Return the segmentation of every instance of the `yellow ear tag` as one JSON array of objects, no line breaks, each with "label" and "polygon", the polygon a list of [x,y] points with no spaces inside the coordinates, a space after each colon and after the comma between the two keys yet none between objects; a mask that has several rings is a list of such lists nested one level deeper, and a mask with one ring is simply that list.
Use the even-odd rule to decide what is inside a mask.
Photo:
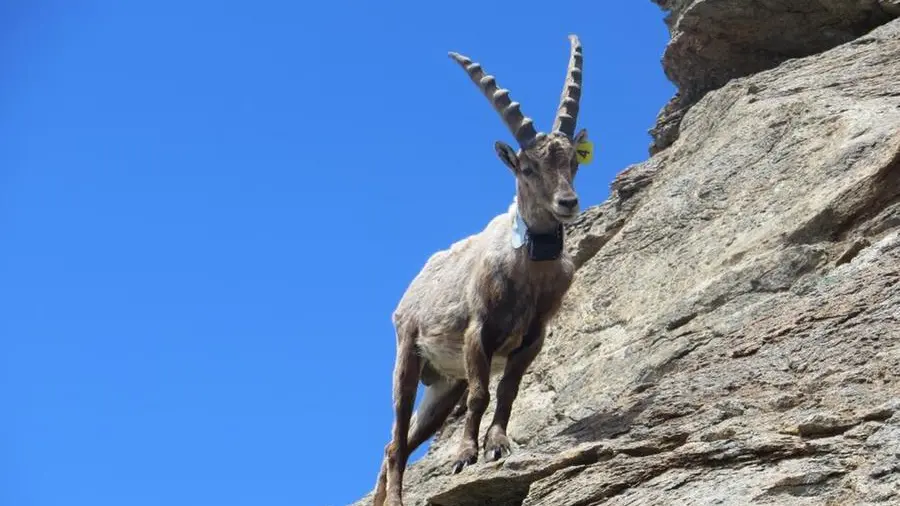
[{"label": "yellow ear tag", "polygon": [[592,161],[593,155],[593,143],[589,140],[585,140],[580,143],[576,145],[576,156],[578,164],[588,164]]}]

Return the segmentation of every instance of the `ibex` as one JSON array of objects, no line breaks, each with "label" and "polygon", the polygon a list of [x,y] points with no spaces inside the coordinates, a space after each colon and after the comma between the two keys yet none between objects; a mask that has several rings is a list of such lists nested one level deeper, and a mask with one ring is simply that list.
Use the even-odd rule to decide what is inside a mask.
[{"label": "ibex", "polygon": [[[507,212],[496,217],[481,231],[431,256],[405,292],[392,316],[398,342],[393,376],[394,424],[376,485],[374,505],[402,506],[402,480],[409,455],[440,428],[462,396],[467,391],[464,433],[451,469],[455,474],[478,460],[478,434],[482,417],[489,402],[489,378],[503,371],[496,392],[496,409],[482,446],[489,462],[510,454],[510,443],[505,432],[522,377],[542,347],[547,324],[557,312],[574,276],[574,264],[564,246],[564,224],[575,217],[580,207],[572,184],[578,167],[575,146],[586,139],[586,130],[575,133],[582,84],[582,50],[577,36],[570,35],[571,51],[564,88],[551,133],[536,132],[533,121],[521,112],[519,103],[511,101],[508,90],[498,88],[494,76],[486,75],[480,65],[457,53],[449,53],[490,101],[519,144],[518,152],[500,140],[494,144],[498,156],[516,177],[516,197]],[[412,412],[419,380],[426,386],[424,397],[414,416]]]}]

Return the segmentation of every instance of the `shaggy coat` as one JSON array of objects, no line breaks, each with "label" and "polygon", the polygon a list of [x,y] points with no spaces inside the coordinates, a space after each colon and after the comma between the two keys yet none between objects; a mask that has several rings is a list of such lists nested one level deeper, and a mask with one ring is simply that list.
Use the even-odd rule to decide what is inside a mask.
[{"label": "shaggy coat", "polygon": [[[519,104],[510,100],[508,90],[499,89],[493,76],[485,75],[480,65],[457,53],[450,54],[488,98],[520,145],[517,152],[503,142],[494,143],[498,155],[516,176],[516,199],[507,212],[492,219],[484,230],[432,255],[407,289],[393,314],[397,344],[393,383],[395,422],[376,485],[374,505],[402,506],[402,479],[409,455],[436,432],[465,393],[466,409],[464,432],[451,468],[455,474],[478,461],[478,436],[481,420],[490,399],[489,382],[492,375],[501,374],[497,389],[495,414],[484,438],[483,449],[486,460],[497,460],[511,451],[506,431],[512,408],[523,375],[542,348],[547,326],[558,310],[574,276],[574,263],[564,246],[562,224],[576,217],[579,203],[572,184],[578,168],[575,146],[586,139],[586,131],[574,132],[581,90],[582,49],[576,36],[571,36],[572,47],[566,81],[551,133],[536,132],[532,120],[521,113]],[[412,412],[419,380],[427,387],[417,413]],[[541,241],[549,241],[551,256],[531,252],[530,247]]]}]

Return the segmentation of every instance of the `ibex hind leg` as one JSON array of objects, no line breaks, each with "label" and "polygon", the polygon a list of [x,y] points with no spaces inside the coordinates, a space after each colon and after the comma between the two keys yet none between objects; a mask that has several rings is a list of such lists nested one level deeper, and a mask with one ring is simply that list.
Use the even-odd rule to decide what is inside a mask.
[{"label": "ibex hind leg", "polygon": [[410,452],[409,443],[409,429],[415,400],[420,368],[415,346],[415,334],[398,329],[397,338],[397,351],[393,379],[393,395],[395,414],[391,441],[385,449],[385,456],[376,486],[375,498],[374,502],[375,506],[402,506],[402,479]]},{"label": "ibex hind leg", "polygon": [[[408,450],[410,454],[431,437],[439,430],[466,391],[466,382],[461,380],[455,380],[440,378],[434,383],[426,387],[422,401],[413,416],[408,438]],[[387,467],[385,461],[382,466],[376,488],[375,505],[379,506],[384,503],[386,492]]]},{"label": "ibex hind leg", "polygon": [[409,451],[413,452],[439,430],[461,398],[466,389],[466,382],[462,380],[442,379],[425,388],[423,399],[414,416],[408,440]]}]

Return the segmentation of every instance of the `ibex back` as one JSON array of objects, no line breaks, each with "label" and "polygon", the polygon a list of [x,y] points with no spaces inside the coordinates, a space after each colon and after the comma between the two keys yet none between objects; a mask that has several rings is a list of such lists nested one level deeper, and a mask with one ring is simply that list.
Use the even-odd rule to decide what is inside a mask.
[{"label": "ibex back", "polygon": [[[497,389],[495,414],[483,442],[484,457],[490,462],[511,452],[506,430],[523,375],[542,348],[546,327],[557,311],[573,279],[574,265],[564,245],[564,223],[576,217],[580,206],[572,183],[578,168],[575,146],[586,138],[585,130],[575,133],[582,83],[582,51],[577,37],[573,35],[566,80],[551,132],[537,132],[532,122],[510,98],[508,90],[499,89],[493,76],[486,75],[480,65],[457,53],[450,53],[493,105],[518,142],[518,151],[503,142],[495,142],[496,153],[516,178],[516,198],[507,212],[492,219],[485,229],[433,255],[412,282],[393,314],[397,343],[393,383],[395,422],[376,486],[374,505],[402,506],[402,479],[409,455],[439,429],[463,394],[467,392],[464,432],[451,468],[455,474],[478,461],[478,430],[490,397],[488,389],[491,374],[502,373]],[[413,416],[417,385],[420,380],[426,387],[424,399]]]}]

